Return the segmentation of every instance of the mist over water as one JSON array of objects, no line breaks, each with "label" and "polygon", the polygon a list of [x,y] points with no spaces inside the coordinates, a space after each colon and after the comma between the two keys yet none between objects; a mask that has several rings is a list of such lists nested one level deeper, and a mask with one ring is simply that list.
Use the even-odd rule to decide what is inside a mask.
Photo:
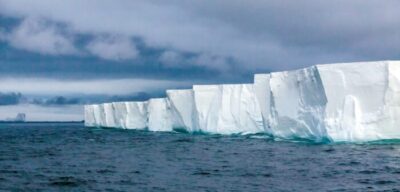
[{"label": "mist over water", "polygon": [[154,132],[111,129],[85,128],[82,124],[62,123],[35,124],[23,123],[21,124],[0,124],[0,190],[13,191],[57,190],[62,191],[86,191],[90,190],[103,191],[309,191],[367,191],[384,190],[397,191],[400,186],[400,145],[399,141],[389,141],[359,144],[319,144],[304,142],[275,141],[262,136],[241,136],[195,135],[180,133]]}]

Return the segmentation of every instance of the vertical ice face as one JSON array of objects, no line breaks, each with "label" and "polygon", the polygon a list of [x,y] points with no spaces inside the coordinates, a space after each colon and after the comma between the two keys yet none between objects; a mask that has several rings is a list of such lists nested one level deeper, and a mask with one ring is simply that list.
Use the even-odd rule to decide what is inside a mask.
[{"label": "vertical ice face", "polygon": [[271,116],[271,96],[270,81],[271,75],[269,74],[256,74],[254,77],[254,90],[257,101],[259,104],[263,120],[263,125],[266,133],[273,135],[270,124]]},{"label": "vertical ice face", "polygon": [[93,106],[95,105],[85,105],[84,108],[84,112],[85,126],[91,127],[95,127],[96,125],[96,121],[94,115],[94,110]]},{"label": "vertical ice face", "polygon": [[326,109],[326,125],[329,134],[334,141],[362,141],[392,138],[399,136],[399,129],[392,124],[400,116],[396,115],[396,104],[389,104],[387,103],[394,102],[400,98],[398,94],[399,67],[399,63],[384,61],[380,62],[348,63],[325,65],[316,65],[319,70],[328,101]]},{"label": "vertical ice face", "polygon": [[174,129],[183,129],[189,132],[193,132],[198,131],[199,127],[198,122],[198,118],[195,105],[194,99],[194,95],[193,90],[189,89],[185,90],[167,90],[167,98],[169,102],[170,106],[173,125]]},{"label": "vertical ice face", "polygon": [[[98,105],[95,104],[91,105],[91,106],[93,113],[93,126],[96,127],[100,126],[99,112],[98,107],[99,109]],[[86,119],[85,120],[86,122]]]},{"label": "vertical ice face", "polygon": [[97,105],[93,105],[94,116],[95,118],[96,126],[99,127],[106,127],[107,125],[106,123],[106,119],[104,111],[104,106],[103,104],[99,104]]},{"label": "vertical ice face", "polygon": [[219,89],[222,89],[221,106],[221,110],[219,116],[218,128],[221,133],[258,133],[264,131],[263,122],[260,106],[256,98],[253,84],[233,84],[231,85],[221,85]]},{"label": "vertical ice face", "polygon": [[112,103],[107,103],[103,104],[106,123],[104,127],[117,127],[116,120],[114,115],[114,111],[115,111]]},{"label": "vertical ice face", "polygon": [[386,63],[388,65],[387,69],[387,73],[388,79],[385,95],[385,104],[383,107],[384,114],[380,121],[378,122],[376,128],[382,133],[378,136],[382,139],[400,138],[400,79],[400,61],[390,61]]},{"label": "vertical ice face", "polygon": [[198,115],[199,127],[201,131],[206,132],[213,133],[217,133],[218,119],[218,113],[221,103],[221,97],[218,85],[194,85],[193,88],[194,94],[194,98],[196,109]]},{"label": "vertical ice face", "polygon": [[151,131],[172,131],[173,129],[173,122],[172,120],[170,106],[168,100],[165,98],[159,98],[155,99],[150,99],[148,105],[148,129]]},{"label": "vertical ice face", "polygon": [[146,129],[148,125],[148,112],[147,107],[148,103],[146,102],[127,102],[125,103],[127,112],[126,121],[126,128],[129,129]]},{"label": "vertical ice face", "polygon": [[127,108],[126,103],[128,102],[113,102],[112,105],[113,105],[115,122],[115,126],[118,128],[126,128],[127,114]]},{"label": "vertical ice face", "polygon": [[256,98],[253,85],[251,84],[232,84],[230,85],[203,85],[199,86],[197,85],[193,87],[194,92],[195,104],[198,115],[200,129],[205,132],[225,134],[240,133],[255,133],[264,131],[263,122],[260,107]]},{"label": "vertical ice face", "polygon": [[294,71],[271,73],[270,83],[271,95],[271,104],[270,102],[271,113],[270,124],[272,132],[274,136],[288,139],[293,138],[301,138],[319,141],[325,139],[327,136],[324,125],[324,112],[327,101],[320,77],[318,71],[315,67],[311,67]]},{"label": "vertical ice face", "polygon": [[333,141],[349,141],[360,140],[376,135],[369,125],[368,121],[376,121],[376,118],[381,108],[384,104],[384,98],[387,81],[387,66],[385,62],[373,62],[369,63],[336,64],[330,65],[317,65],[327,97],[328,102],[326,109],[326,128]]}]

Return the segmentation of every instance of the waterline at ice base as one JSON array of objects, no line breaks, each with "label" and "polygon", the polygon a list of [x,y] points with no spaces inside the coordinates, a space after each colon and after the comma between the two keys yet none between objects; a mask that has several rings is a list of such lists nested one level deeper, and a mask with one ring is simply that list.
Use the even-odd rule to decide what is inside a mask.
[{"label": "waterline at ice base", "polygon": [[85,106],[85,125],[89,127],[108,127],[128,129],[146,129],[150,131],[165,131],[184,130],[190,133],[199,132],[211,134],[254,134],[259,133],[286,140],[297,139],[303,139],[318,142],[328,141],[333,142],[364,142],[389,139],[400,139],[400,61],[379,61],[375,62],[364,62],[317,65],[297,70],[254,75],[254,84],[194,85],[192,89],[182,90],[167,90],[167,97],[151,99],[144,102],[118,102]]}]

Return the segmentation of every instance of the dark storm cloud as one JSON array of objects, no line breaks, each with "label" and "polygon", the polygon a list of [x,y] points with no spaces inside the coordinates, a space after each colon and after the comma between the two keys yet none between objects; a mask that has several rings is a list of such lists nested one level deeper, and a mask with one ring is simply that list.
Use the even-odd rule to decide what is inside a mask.
[{"label": "dark storm cloud", "polygon": [[28,96],[18,93],[11,92],[11,93],[0,93],[0,106],[11,105],[27,104],[31,104],[40,106],[45,107],[52,107],[74,105],[80,105],[94,103],[116,102],[129,101],[145,101],[151,98],[161,97],[165,97],[165,92],[160,92],[154,91],[152,92],[140,92],[131,94],[119,95],[106,95],[102,94],[94,95],[78,96],[80,97],[74,96],[52,96],[48,97]]},{"label": "dark storm cloud", "polygon": [[47,99],[35,99],[31,102],[32,104],[48,106],[52,106],[67,105],[72,105],[83,104],[83,103],[80,98],[69,98],[62,96],[57,96]]},{"label": "dark storm cloud", "polygon": [[43,98],[39,99],[35,98],[30,98],[20,93],[14,92],[4,93],[0,92],[0,106],[10,105],[27,104],[31,104],[47,106],[58,105],[70,105],[83,104],[84,102],[79,98],[69,98],[62,96],[57,96],[49,98]]},{"label": "dark storm cloud", "polygon": [[138,92],[138,93],[123,95],[97,95],[86,97],[82,97],[78,98],[78,97],[56,96],[48,98],[43,98],[37,99],[39,98],[32,99],[28,102],[31,104],[39,105],[44,106],[50,106],[55,107],[53,106],[74,105],[96,103],[114,102],[137,101],[145,101],[151,98],[158,97],[165,97],[165,93],[159,92],[153,92],[149,93],[145,92]]},{"label": "dark storm cloud", "polygon": [[4,93],[0,92],[0,106],[5,105],[15,105],[20,103],[24,98],[21,93]]},{"label": "dark storm cloud", "polygon": [[0,75],[4,77],[6,76],[19,77],[40,77],[64,79],[82,79],[105,78],[136,78],[159,79],[198,79],[216,77],[220,72],[200,66],[177,66],[173,67],[167,66],[161,63],[158,58],[164,52],[157,50],[144,50],[142,47],[143,55],[133,61],[113,61],[100,59],[93,56],[47,56],[28,52],[15,49],[4,43],[0,43]]},{"label": "dark storm cloud", "polygon": [[0,36],[2,40],[0,58],[2,73],[42,75],[48,77],[63,76],[72,78],[104,76],[108,78],[133,76],[162,79],[223,79],[231,81],[249,79],[251,73],[298,68],[319,63],[343,62],[367,60],[399,59],[400,43],[400,2],[393,0],[376,1],[372,0],[348,0],[328,1],[306,0],[293,1],[283,0],[258,0],[252,1],[228,0],[216,1],[208,0],[200,1],[192,0],[186,1],[178,0],[164,1],[160,0],[112,1],[103,0],[69,1],[48,0],[36,1],[14,0],[0,0],[0,12],[7,21],[0,22],[3,29]]}]

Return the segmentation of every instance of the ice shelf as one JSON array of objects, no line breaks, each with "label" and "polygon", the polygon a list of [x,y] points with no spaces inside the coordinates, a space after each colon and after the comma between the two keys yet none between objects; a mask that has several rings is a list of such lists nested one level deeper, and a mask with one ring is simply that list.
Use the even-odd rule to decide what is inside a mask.
[{"label": "ice shelf", "polygon": [[280,139],[305,139],[314,141],[353,142],[358,142],[388,139],[400,139],[400,61],[379,61],[375,62],[342,63],[334,64],[318,65],[296,70],[254,75],[254,84],[193,85],[193,89],[177,90],[166,90],[167,98],[155,98],[145,102],[119,102],[89,105],[85,105],[85,125],[89,127],[109,127],[129,129],[147,129],[151,131],[164,131],[183,130],[189,132],[201,132],[213,134],[244,134],[263,133]]}]

